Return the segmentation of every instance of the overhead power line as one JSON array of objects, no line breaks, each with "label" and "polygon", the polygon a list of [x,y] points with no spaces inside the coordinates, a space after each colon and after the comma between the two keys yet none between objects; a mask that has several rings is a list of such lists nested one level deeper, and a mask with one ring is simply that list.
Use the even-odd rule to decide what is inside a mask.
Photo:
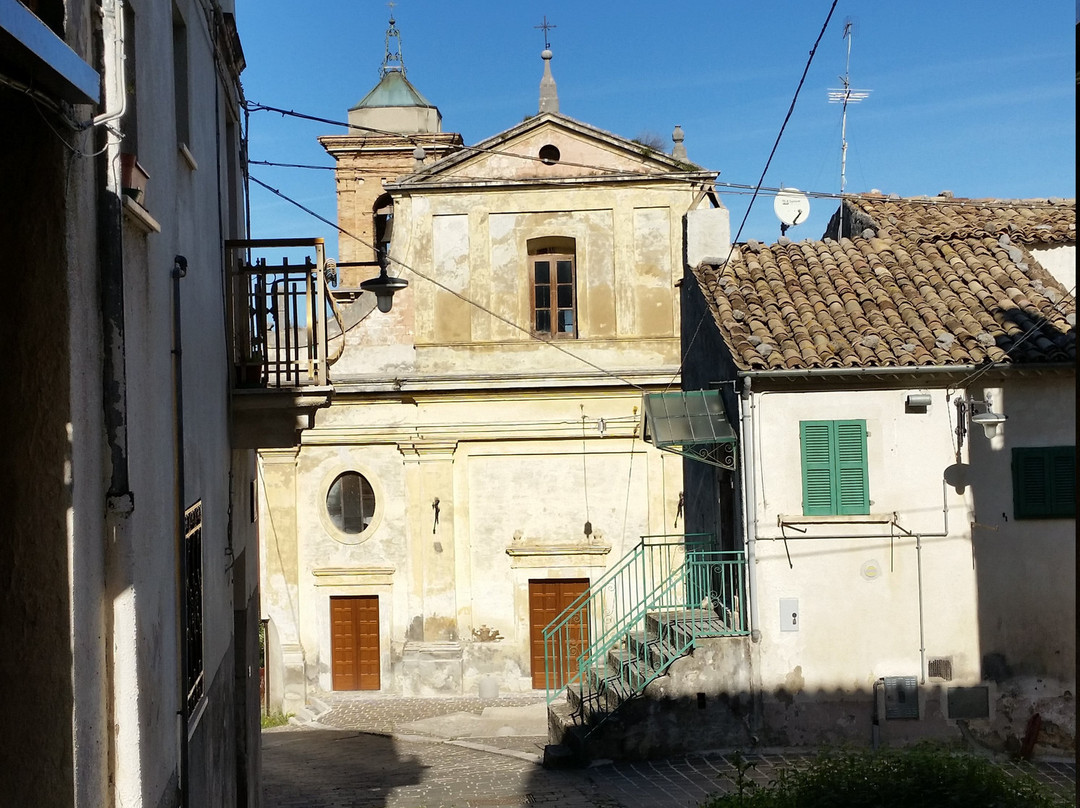
[{"label": "overhead power line", "polygon": [[[816,53],[836,7],[838,0],[833,0],[826,18],[814,44],[810,51],[809,56],[780,129],[752,195],[738,229],[731,241],[725,263],[730,261],[750,213],[763,185],[765,177],[790,119]],[[710,314],[707,306],[696,326],[689,342],[683,348],[679,369],[668,385],[669,389],[681,376],[681,372],[689,352],[696,340],[706,319]]]},{"label": "overhead power line", "polygon": [[[389,262],[451,294],[459,299],[540,343],[551,347],[611,378],[615,379],[635,389],[644,392],[644,387],[577,354],[555,341],[542,338],[513,321],[398,259],[388,256]],[[249,174],[249,179],[279,197],[333,228],[342,234],[371,249],[375,249],[374,245],[366,241],[312,210],[286,194]]]}]

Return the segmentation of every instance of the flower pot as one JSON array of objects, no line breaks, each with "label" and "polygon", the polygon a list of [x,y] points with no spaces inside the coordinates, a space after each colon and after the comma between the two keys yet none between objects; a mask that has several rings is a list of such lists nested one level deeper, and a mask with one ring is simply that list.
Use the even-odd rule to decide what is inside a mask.
[{"label": "flower pot", "polygon": [[121,167],[121,187],[123,194],[129,197],[134,201],[141,204],[145,194],[146,184],[149,176],[139,163],[135,154],[129,153],[121,153],[120,157]]}]

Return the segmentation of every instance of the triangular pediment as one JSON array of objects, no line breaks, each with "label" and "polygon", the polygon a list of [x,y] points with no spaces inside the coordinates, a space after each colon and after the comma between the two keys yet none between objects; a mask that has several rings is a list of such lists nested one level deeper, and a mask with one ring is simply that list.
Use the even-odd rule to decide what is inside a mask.
[{"label": "triangular pediment", "polygon": [[681,161],[648,147],[556,113],[542,113],[482,142],[439,160],[423,170],[401,178],[393,187],[404,190],[425,187],[454,187],[465,185],[541,184],[546,182],[645,179],[652,175],[659,179],[691,179],[715,175],[694,164]]}]

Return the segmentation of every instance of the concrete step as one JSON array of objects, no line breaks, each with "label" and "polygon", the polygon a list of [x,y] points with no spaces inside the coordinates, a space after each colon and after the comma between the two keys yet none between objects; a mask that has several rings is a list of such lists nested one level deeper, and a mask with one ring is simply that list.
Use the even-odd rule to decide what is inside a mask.
[{"label": "concrete step", "polygon": [[628,637],[628,648],[631,654],[645,663],[651,672],[660,670],[669,663],[675,654],[673,645],[658,637],[656,632],[636,632]]},{"label": "concrete step", "polygon": [[646,630],[648,634],[669,642],[679,648],[691,644],[696,630],[699,634],[724,633],[726,629],[724,621],[710,608],[693,608],[691,609],[667,610],[660,612],[651,612],[646,615]]}]

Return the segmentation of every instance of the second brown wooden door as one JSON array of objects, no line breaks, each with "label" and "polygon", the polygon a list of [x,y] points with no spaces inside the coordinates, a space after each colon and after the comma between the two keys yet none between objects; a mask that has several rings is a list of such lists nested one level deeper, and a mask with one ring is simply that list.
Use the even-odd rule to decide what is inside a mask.
[{"label": "second brown wooden door", "polygon": [[380,690],[379,604],[377,595],[354,597],[331,597],[330,602],[332,638],[332,674],[334,690]]},{"label": "second brown wooden door", "polygon": [[589,587],[589,579],[547,579],[529,581],[530,639],[532,686],[536,689],[543,689],[549,685],[553,688],[562,687],[566,680],[577,673],[577,656],[589,644],[587,614],[582,611],[582,618],[573,621],[558,633],[559,642],[547,653],[547,664],[551,666],[550,681],[545,675],[545,664],[544,629],[566,608]]}]

